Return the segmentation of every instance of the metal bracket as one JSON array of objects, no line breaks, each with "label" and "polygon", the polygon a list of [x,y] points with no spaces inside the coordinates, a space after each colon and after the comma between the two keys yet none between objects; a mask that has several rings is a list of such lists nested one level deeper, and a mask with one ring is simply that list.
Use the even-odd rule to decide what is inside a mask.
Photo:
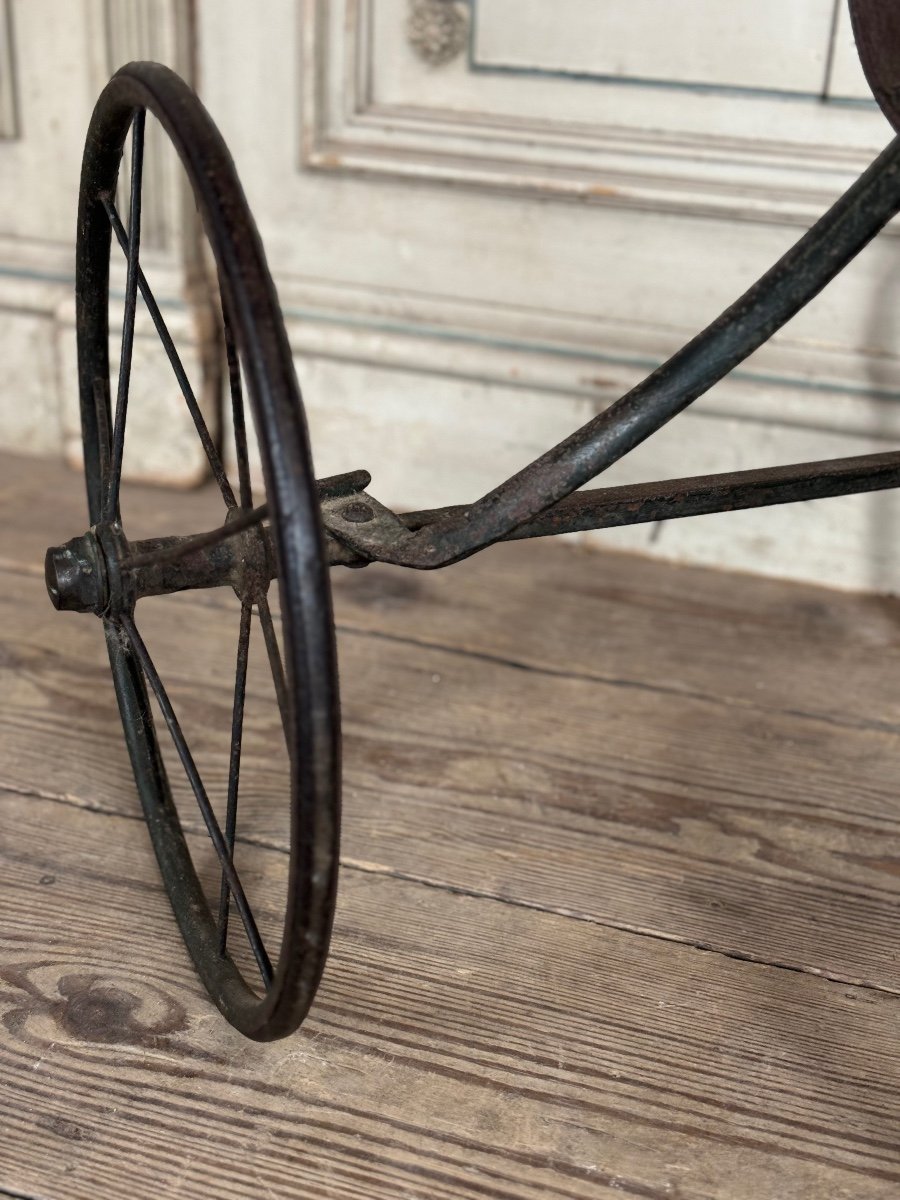
[{"label": "metal bracket", "polygon": [[333,564],[354,565],[362,566],[369,562],[392,556],[393,552],[410,541],[415,536],[396,514],[364,491],[360,490],[350,495],[329,496],[321,498],[321,513],[326,532],[344,548],[352,552],[356,561],[348,560],[345,554],[329,556]]}]

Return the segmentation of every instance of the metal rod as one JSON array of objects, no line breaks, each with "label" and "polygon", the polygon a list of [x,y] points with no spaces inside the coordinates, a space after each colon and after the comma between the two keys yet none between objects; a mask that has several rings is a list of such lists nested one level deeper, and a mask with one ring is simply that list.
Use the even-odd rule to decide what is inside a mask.
[{"label": "metal rod", "polygon": [[469,507],[386,548],[384,561],[425,569],[455,562],[485,545],[504,538],[609,467],[709,389],[775,333],[851,261],[900,208],[900,138],[895,138],[881,155],[816,224],[742,296],[701,333],[640,384],[576,432]]},{"label": "metal rod", "polygon": [[[217,450],[167,326],[141,268],[138,269],[138,286],[171,365],[204,449],[211,469],[228,508],[236,507],[236,499]],[[103,202],[111,224],[122,250],[128,255],[130,251],[130,243],[114,203],[106,197]]]},{"label": "metal rod", "polygon": [[265,985],[269,987],[273,978],[271,964],[241,882],[235,869],[202,781],[163,683],[131,617],[125,614],[121,618],[121,626],[155,695],[196,799],[208,832],[244,925],[249,942]]},{"label": "metal rod", "polygon": [[158,566],[164,563],[174,562],[195,552],[217,544],[259,523],[268,517],[268,504],[264,504],[245,512],[241,511],[225,524],[213,530],[179,539],[172,544],[137,553],[126,558],[121,565],[123,569],[131,570],[147,566]]},{"label": "metal rod", "polygon": [[[225,843],[229,858],[233,864],[235,841],[244,712],[252,607],[248,602],[242,604],[237,656],[232,715],[232,723],[225,833]],[[223,868],[221,879],[218,924],[220,954],[226,953],[231,891]]]},{"label": "metal rod", "polygon": [[371,482],[371,476],[368,471],[361,469],[333,476],[325,477],[316,481],[316,488],[320,502],[329,499],[341,497],[350,497],[366,489]]},{"label": "metal rod", "polygon": [[[571,495],[533,520],[522,525],[500,540],[513,540],[621,526],[876,491],[900,487],[900,451],[785,466],[588,490]],[[403,514],[399,518],[411,531],[466,514],[465,505]]]},{"label": "metal rod", "polygon": [[115,415],[107,492],[104,505],[104,518],[111,521],[118,512],[120,485],[124,451],[124,442],[132,360],[138,283],[140,238],[141,198],[145,109],[137,108],[132,123],[132,148],[129,235],[125,299]]},{"label": "metal rod", "polygon": [[[122,569],[134,569],[174,562],[199,550],[207,548],[246,530],[269,516],[268,504],[263,504],[251,510],[232,515],[231,519],[216,529],[187,537],[164,539],[169,543],[161,547],[159,539],[151,539],[152,548],[145,550],[138,549],[121,563]],[[363,469],[317,480],[316,486],[321,500],[337,496],[351,496],[363,490],[371,481],[371,475]],[[138,542],[134,545],[138,547],[142,544]]]},{"label": "metal rod", "polygon": [[[517,540],[835,497],[900,487],[900,451],[868,455],[580,491],[567,497],[532,520],[521,525],[497,541]],[[245,531],[267,515],[266,505],[258,507],[209,532],[193,536],[134,543],[134,551],[121,565],[130,570],[164,567],[200,551],[226,543],[231,536]],[[137,595],[233,583],[235,565],[230,558],[202,563],[179,579],[140,577]],[[398,514],[399,521],[412,532],[466,518],[470,506],[461,505]],[[384,560],[376,547],[368,558],[328,532],[326,543],[329,565],[362,566],[368,561]],[[271,659],[272,648],[278,649],[270,619],[259,613]],[[268,578],[275,578],[275,551],[268,525],[263,530],[269,550]],[[367,476],[361,472],[318,482],[322,489],[349,479],[358,484]],[[284,675],[273,668],[277,692]]]},{"label": "metal rod", "polygon": [[263,633],[278,705],[281,716],[284,735],[290,750],[290,740],[288,710],[288,692],[280,650],[267,597],[264,593],[258,600],[258,614]]}]

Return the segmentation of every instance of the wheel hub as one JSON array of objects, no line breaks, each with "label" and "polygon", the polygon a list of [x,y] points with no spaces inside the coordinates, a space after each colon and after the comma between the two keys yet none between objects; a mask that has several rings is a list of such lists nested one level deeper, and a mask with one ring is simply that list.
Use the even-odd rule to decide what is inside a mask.
[{"label": "wheel hub", "polygon": [[109,606],[109,593],[105,559],[95,533],[91,530],[83,535],[71,539],[62,545],[48,548],[45,558],[45,580],[50,600],[56,609],[101,615]]},{"label": "wheel hub", "polygon": [[142,596],[161,595],[192,589],[231,586],[243,602],[256,602],[276,574],[274,547],[269,529],[258,522],[245,528],[246,511],[234,509],[220,529],[188,537],[163,537],[130,543],[118,523],[104,522],[59,546],[48,548],[45,558],[45,579],[50,600],[57,610],[81,612],[114,619],[133,610],[135,602]]}]

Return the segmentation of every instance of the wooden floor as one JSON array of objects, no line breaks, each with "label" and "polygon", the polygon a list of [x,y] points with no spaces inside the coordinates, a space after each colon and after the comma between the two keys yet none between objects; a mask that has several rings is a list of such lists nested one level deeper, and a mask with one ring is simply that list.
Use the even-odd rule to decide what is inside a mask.
[{"label": "wooden floor", "polygon": [[[42,583],[43,548],[83,530],[82,481],[55,466],[0,459],[0,804],[0,1195],[48,1200],[375,1197],[427,1200],[546,1200],[622,1196],[659,1200],[829,1200],[900,1197],[900,603],[542,543],[503,546],[433,576],[378,568],[334,574],[345,721],[344,866],[332,957],[312,1016],[293,1039],[264,1046],[242,1040],[208,1004],[183,951],[141,822],[96,619],[51,611]],[[220,733],[227,733],[236,620],[218,592],[139,605],[145,631],[217,797],[225,780]],[[239,849],[255,904],[273,921],[284,882],[282,790],[272,784],[278,713],[262,682],[251,684],[247,771],[261,782],[242,810],[253,834]],[[130,488],[125,506],[135,535],[202,529],[218,506],[211,493],[183,496]]]}]

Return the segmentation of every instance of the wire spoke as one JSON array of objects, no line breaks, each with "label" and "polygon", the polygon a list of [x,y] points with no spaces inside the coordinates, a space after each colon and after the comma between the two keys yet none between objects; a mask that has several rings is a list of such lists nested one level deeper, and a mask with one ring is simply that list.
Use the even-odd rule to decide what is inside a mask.
[{"label": "wire spoke", "polygon": [[252,493],[245,416],[239,359],[224,294],[220,285],[220,300],[223,322],[225,348],[231,397],[236,456],[238,466],[240,499],[241,507],[252,508]]},{"label": "wire spoke", "polygon": [[[218,451],[210,433],[172,338],[142,270],[138,269],[138,286],[172,367],[207,457],[211,469],[228,507],[236,507],[236,500]],[[131,242],[112,199],[104,198],[103,203],[119,244],[127,256],[131,254]]]},{"label": "wire spoke", "polygon": [[165,688],[131,616],[122,615],[121,624],[139,664],[155,695],[203,817],[205,824],[246,931],[247,937],[266,987],[270,986],[273,976],[271,964],[241,882],[236,872],[224,838],[185,738]]},{"label": "wire spoke", "polygon": [[[230,758],[225,833],[225,842],[229,860],[233,863],[235,841],[245,696],[251,625],[252,605],[245,602],[242,606],[238,645],[232,717],[231,749]],[[231,891],[223,868],[221,879],[218,923],[219,929],[219,948],[222,955],[226,953]]]},{"label": "wire spoke", "polygon": [[277,701],[280,711],[285,739],[290,746],[288,703],[288,695],[282,659],[267,596],[263,594],[258,601],[258,611],[274,683]]},{"label": "wire spoke", "polygon": [[127,408],[130,382],[134,335],[139,265],[142,172],[145,110],[139,107],[134,114],[132,126],[132,148],[131,183],[126,288],[116,405],[107,493],[104,506],[104,518],[111,521],[118,512]]}]

